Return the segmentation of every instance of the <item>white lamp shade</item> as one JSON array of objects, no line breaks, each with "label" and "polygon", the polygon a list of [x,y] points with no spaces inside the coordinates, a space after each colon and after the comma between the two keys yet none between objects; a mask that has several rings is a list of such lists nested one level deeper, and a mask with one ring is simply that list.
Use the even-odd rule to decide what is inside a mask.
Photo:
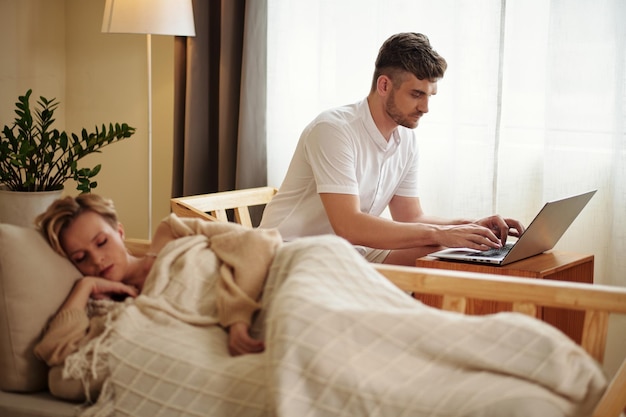
[{"label": "white lamp shade", "polygon": [[102,32],[111,33],[129,33],[178,36],[195,36],[195,27],[191,0],[106,0],[102,26]]}]

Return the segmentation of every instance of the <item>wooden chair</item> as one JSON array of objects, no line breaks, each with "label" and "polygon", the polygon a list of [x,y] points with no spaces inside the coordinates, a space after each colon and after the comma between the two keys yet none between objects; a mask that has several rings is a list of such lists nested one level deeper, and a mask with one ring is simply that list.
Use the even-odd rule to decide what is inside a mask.
[{"label": "wooden chair", "polygon": [[259,206],[267,204],[277,192],[277,189],[273,187],[259,187],[255,188],[229,191],[200,195],[186,197],[174,198],[170,200],[172,212],[182,217],[197,217],[215,221],[229,221],[228,214],[228,210],[233,210],[234,214],[234,221],[248,227],[253,227],[250,214],[250,207]]}]

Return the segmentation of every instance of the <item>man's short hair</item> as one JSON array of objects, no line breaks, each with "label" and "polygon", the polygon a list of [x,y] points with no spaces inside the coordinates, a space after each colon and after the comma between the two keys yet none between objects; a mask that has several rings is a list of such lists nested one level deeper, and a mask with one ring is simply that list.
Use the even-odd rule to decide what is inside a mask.
[{"label": "man's short hair", "polygon": [[398,75],[405,72],[411,73],[417,78],[421,80],[426,80],[435,81],[442,78],[447,68],[447,62],[432,48],[428,37],[419,33],[407,32],[393,35],[386,40],[382,45],[375,63],[375,69],[372,84],[372,92],[376,87],[377,79],[382,75],[388,75],[393,81],[395,86],[398,81]]}]

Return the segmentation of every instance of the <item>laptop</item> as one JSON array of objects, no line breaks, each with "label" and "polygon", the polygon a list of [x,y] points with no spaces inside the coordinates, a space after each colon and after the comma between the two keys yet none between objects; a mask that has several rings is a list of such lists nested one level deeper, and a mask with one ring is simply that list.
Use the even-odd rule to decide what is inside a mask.
[{"label": "laptop", "polygon": [[508,243],[501,248],[482,251],[465,248],[449,248],[428,255],[443,260],[457,261],[475,263],[483,263],[495,265],[504,265],[542,253],[553,248],[593,196],[597,190],[593,190],[585,193],[558,200],[547,202],[518,239],[514,242]]}]

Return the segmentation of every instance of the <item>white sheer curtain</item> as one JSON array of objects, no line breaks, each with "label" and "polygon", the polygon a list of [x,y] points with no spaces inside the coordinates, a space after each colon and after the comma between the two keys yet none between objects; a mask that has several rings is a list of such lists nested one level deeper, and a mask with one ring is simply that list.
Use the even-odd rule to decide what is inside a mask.
[{"label": "white sheer curtain", "polygon": [[[450,67],[417,131],[421,149],[420,178],[422,204],[427,212],[443,216],[483,216],[496,212],[529,222],[545,201],[596,188],[600,190],[558,244],[556,249],[595,254],[595,278],[597,283],[626,286],[626,54],[626,3],[622,0],[385,0],[322,0],[306,1],[268,0],[268,99],[267,104],[268,182],[279,187],[302,129],[320,110],[364,99],[369,90],[374,61],[380,44],[391,34],[409,30],[426,34],[433,45],[447,60]],[[610,348],[624,356],[626,335],[619,340],[609,340]]]}]

